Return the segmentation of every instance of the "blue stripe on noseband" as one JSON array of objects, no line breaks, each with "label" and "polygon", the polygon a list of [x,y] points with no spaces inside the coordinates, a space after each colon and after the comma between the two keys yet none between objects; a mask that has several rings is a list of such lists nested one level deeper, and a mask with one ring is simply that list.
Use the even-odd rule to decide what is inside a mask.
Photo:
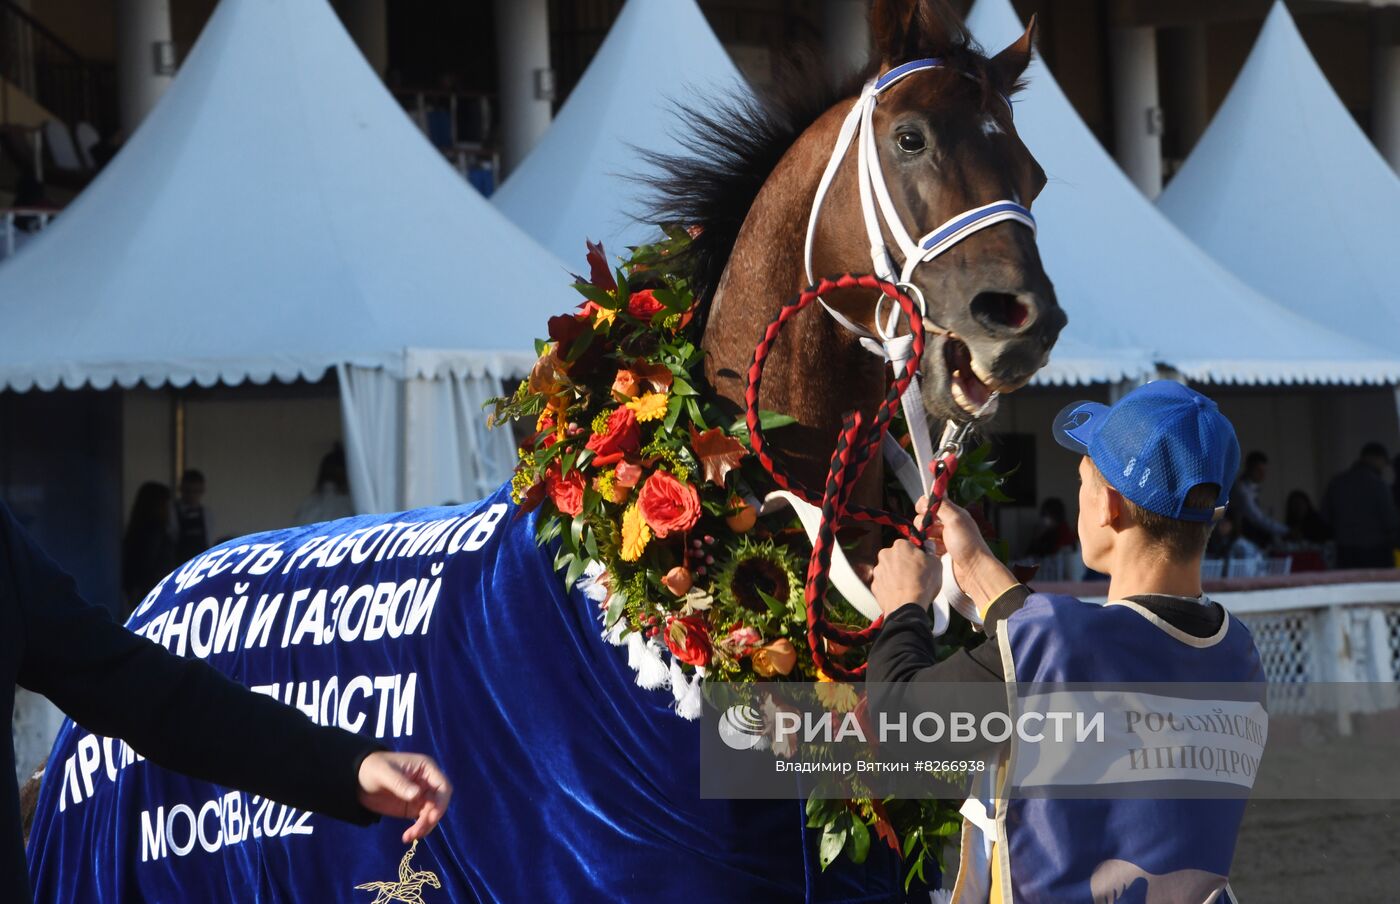
[{"label": "blue stripe on noseband", "polygon": [[953,234],[987,218],[1008,212],[1015,212],[1021,214],[1034,221],[1034,218],[1029,209],[1021,205],[1007,201],[966,215],[949,224],[924,240],[920,245],[926,250],[932,248]]}]

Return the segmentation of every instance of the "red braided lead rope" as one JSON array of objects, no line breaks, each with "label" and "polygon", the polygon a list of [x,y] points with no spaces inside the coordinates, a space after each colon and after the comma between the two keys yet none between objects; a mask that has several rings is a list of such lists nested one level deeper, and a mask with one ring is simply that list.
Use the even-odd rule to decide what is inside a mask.
[{"label": "red braided lead rope", "polygon": [[[845,681],[861,680],[866,670],[866,663],[850,670],[827,655],[827,642],[853,646],[865,645],[878,635],[882,621],[878,619],[865,629],[849,631],[832,624],[826,618],[825,599],[829,584],[829,568],[837,532],[845,518],[887,525],[922,546],[958,463],[955,454],[945,453],[937,462],[929,507],[917,525],[892,513],[851,503],[850,496],[861,472],[879,449],[904,392],[918,370],[924,347],[923,315],[897,285],[869,275],[856,276],[848,274],[835,279],[824,279],[806,289],[780,309],[755,350],[746,392],[746,418],[754,453],[779,487],[820,508],[822,516],[809,563],[805,591],[809,642],[815,664],[826,676]],[[790,477],[769,452],[759,418],[759,400],[763,368],[782,326],[822,295],[842,288],[876,289],[902,307],[913,332],[912,352],[903,373],[895,374],[883,401],[872,419],[855,412],[847,412],[833,454],[825,487],[820,499]]]}]

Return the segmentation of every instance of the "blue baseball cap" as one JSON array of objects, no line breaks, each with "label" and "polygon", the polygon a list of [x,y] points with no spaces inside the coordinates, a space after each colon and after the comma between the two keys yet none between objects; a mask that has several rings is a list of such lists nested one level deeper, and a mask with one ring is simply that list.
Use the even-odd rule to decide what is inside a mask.
[{"label": "blue baseball cap", "polygon": [[[1053,431],[1058,444],[1090,458],[1113,488],[1141,508],[1173,519],[1209,523],[1227,503],[1229,491],[1239,467],[1240,451],[1234,428],[1211,399],[1181,384],[1165,380],[1151,382],[1135,389],[1111,406],[1087,401],[1069,404],[1056,416]],[[1185,499],[1192,488],[1205,482],[1221,487],[1216,507],[1188,508]]]}]

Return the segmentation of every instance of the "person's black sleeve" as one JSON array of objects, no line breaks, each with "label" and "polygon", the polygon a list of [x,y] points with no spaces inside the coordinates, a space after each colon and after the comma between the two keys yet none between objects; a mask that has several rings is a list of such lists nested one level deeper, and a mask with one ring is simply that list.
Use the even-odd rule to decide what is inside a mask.
[{"label": "person's black sleeve", "polygon": [[934,640],[925,608],[912,604],[904,606],[887,617],[870,653],[867,680],[874,683],[937,682],[1003,682],[1004,676],[996,635],[1003,621],[1023,606],[1031,591],[1024,584],[1017,584],[1000,595],[988,609],[984,618],[985,641],[971,650],[959,649],[942,661],[936,658]]},{"label": "person's black sleeve", "polygon": [[[924,608],[910,603],[890,614],[872,648],[866,677],[872,711],[885,716],[911,715],[929,711],[938,712],[955,703],[946,691],[955,683],[998,684],[1005,682],[996,635],[1003,621],[1023,605],[1031,591],[1019,583],[1001,594],[990,606],[984,616],[985,641],[970,650],[960,649],[938,662],[928,616]],[[895,760],[907,757],[935,756],[959,759],[969,756],[985,756],[1000,745],[977,738],[955,742],[946,734],[939,741],[884,745],[886,759]],[[972,709],[979,718],[991,710],[1007,712],[1004,695],[964,694],[955,702],[959,709]]]},{"label": "person's black sleeve", "polygon": [[202,661],[177,657],[155,643],[116,624],[105,610],[81,599],[71,578],[40,550],[4,506],[0,504],[0,604],[15,606],[22,625],[17,683],[50,699],[84,728],[99,735],[123,738],[150,761],[197,778],[259,794],[286,804],[366,826],[378,819],[358,802],[358,771],[364,758],[381,747],[370,740],[336,728],[317,726],[299,711],[236,684]]}]

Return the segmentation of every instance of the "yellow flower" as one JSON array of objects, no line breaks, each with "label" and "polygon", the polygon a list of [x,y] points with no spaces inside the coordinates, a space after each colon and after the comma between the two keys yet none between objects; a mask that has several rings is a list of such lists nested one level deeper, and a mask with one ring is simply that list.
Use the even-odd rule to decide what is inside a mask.
[{"label": "yellow flower", "polygon": [[609,325],[614,322],[617,313],[616,309],[599,306],[595,313],[595,326],[600,326]]},{"label": "yellow flower", "polygon": [[623,516],[621,558],[625,561],[635,561],[639,559],[653,535],[651,529],[642,517],[638,506],[634,504],[626,509]]},{"label": "yellow flower", "polygon": [[825,708],[834,712],[843,713],[852,712],[857,707],[859,700],[857,693],[850,684],[833,682],[828,678],[815,685],[814,689],[817,699]]},{"label": "yellow flower", "polygon": [[635,411],[638,422],[644,422],[659,419],[665,416],[669,400],[669,394],[664,392],[649,392],[627,402],[627,407]]}]

